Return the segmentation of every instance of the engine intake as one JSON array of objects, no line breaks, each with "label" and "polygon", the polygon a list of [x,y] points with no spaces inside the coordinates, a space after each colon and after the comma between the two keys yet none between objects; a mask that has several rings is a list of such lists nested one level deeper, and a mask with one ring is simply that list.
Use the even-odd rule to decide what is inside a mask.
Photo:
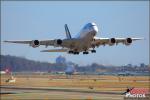
[{"label": "engine intake", "polygon": [[39,47],[40,45],[40,44],[39,40],[32,40],[31,45],[33,48]]},{"label": "engine intake", "polygon": [[61,45],[62,44],[62,40],[60,39],[57,40],[57,45]]},{"label": "engine intake", "polygon": [[116,39],[115,38],[111,38],[109,41],[109,45],[111,46],[115,44],[116,43]]},{"label": "engine intake", "polygon": [[127,38],[125,42],[125,45],[130,45],[132,43],[132,39],[131,38]]}]

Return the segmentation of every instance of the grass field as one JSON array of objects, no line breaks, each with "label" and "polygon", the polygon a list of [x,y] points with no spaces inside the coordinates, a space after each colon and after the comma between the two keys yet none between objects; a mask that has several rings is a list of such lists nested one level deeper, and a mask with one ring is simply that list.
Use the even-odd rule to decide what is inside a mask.
[{"label": "grass field", "polygon": [[[19,74],[14,76],[16,78],[16,82],[14,83],[8,83],[4,82],[11,76],[7,75],[2,75],[1,77],[1,81],[0,85],[3,86],[7,86],[26,87],[35,87],[46,88],[72,89],[84,91],[108,92],[121,93],[125,92],[128,87],[145,88],[149,88],[150,85],[148,76],[120,76],[122,77],[114,76],[110,76],[90,75],[75,75],[68,79],[65,75],[42,75],[38,74],[34,75],[23,75]],[[2,99],[11,99],[9,98],[18,99],[22,98],[31,99],[36,98],[36,99],[40,98],[55,99],[98,99],[114,99],[123,99],[124,95],[119,95],[99,94],[88,94],[73,92],[75,93],[57,92],[56,91],[50,92],[39,92],[41,93],[33,92],[33,91],[29,93],[17,94],[13,94],[1,95]]]}]

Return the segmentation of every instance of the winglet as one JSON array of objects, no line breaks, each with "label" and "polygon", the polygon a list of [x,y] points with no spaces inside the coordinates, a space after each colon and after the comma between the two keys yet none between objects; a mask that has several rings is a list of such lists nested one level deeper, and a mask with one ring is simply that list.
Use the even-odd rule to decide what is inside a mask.
[{"label": "winglet", "polygon": [[66,34],[67,39],[71,39],[71,35],[68,27],[67,24],[64,25]]}]

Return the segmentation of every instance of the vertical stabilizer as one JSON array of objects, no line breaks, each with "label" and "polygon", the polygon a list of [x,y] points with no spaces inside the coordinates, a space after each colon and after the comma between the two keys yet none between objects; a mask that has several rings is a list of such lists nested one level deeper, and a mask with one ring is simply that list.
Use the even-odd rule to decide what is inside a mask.
[{"label": "vertical stabilizer", "polygon": [[65,26],[64,25],[66,34],[67,39],[71,39],[71,35],[67,25],[66,23]]}]

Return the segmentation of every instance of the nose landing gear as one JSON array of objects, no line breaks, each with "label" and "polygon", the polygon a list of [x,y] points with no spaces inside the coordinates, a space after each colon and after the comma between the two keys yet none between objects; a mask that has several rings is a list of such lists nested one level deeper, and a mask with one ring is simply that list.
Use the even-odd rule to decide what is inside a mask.
[{"label": "nose landing gear", "polygon": [[71,50],[67,52],[70,54],[78,55],[80,53],[76,51],[71,51]]}]

